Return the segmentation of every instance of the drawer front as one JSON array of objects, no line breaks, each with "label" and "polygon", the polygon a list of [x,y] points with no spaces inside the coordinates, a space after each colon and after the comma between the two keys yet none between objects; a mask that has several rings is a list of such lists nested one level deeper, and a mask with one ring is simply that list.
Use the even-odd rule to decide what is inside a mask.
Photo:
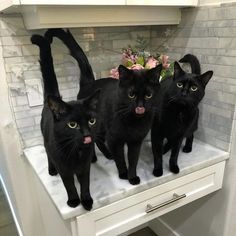
[{"label": "drawer front", "polygon": [[[225,162],[222,162],[203,169],[158,186],[132,196],[112,204],[80,217],[77,217],[78,236],[85,236],[83,235],[92,236],[114,236],[145,223],[164,214],[215,191],[221,188],[222,184]],[[89,226],[90,230],[89,234],[83,230],[86,223]]]}]

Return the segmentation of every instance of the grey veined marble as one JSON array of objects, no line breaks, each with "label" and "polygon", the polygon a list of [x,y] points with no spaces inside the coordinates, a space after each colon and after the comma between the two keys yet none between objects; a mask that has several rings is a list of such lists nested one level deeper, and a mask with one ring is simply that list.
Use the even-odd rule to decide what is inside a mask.
[{"label": "grey veined marble", "polygon": [[[144,143],[140,157],[137,172],[141,179],[141,184],[134,186],[129,184],[128,181],[119,179],[114,161],[105,159],[102,155],[98,155],[98,160],[91,168],[91,183],[90,187],[92,196],[94,200],[93,209],[96,209],[142,191],[167,182],[216,163],[228,158],[229,154],[205,143],[195,140],[192,153],[186,154],[180,151],[179,160],[180,173],[176,175],[170,172],[168,168],[169,154],[168,152],[164,157],[164,173],[162,177],[155,177],[152,175],[153,165],[153,159],[150,146],[150,143]],[[55,205],[63,218],[67,219],[87,212],[80,206],[73,208],[68,207],[66,203],[67,197],[65,189],[59,176],[49,176],[47,168],[47,159],[44,147],[42,146],[36,146],[24,150],[25,155],[31,165],[48,193],[52,201]],[[78,191],[80,191],[78,182],[75,180]]]}]

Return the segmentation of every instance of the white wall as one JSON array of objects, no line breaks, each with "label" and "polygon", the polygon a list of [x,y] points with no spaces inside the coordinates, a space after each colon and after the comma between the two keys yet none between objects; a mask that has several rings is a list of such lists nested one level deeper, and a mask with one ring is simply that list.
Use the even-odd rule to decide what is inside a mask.
[{"label": "white wall", "polygon": [[30,172],[26,169],[29,168],[28,164],[22,159],[21,152],[21,148],[18,134],[16,129],[15,122],[13,119],[8,98],[8,89],[6,81],[5,70],[2,54],[2,47],[0,46],[0,97],[1,110],[0,129],[0,173],[5,184],[15,211],[17,218],[25,236],[40,236],[44,235],[44,228],[41,221],[40,215],[37,204],[36,197],[32,191],[30,190],[31,178],[28,174]]}]

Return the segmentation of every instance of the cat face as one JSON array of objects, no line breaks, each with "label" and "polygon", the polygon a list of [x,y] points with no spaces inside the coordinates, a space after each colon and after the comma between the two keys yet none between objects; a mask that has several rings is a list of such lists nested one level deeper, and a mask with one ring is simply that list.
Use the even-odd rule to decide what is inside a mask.
[{"label": "cat face", "polygon": [[119,73],[120,84],[119,85],[120,111],[123,115],[127,115],[132,113],[139,117],[143,116],[153,110],[155,103],[157,103],[158,91],[160,86],[159,82],[160,72],[161,74],[162,65],[158,65],[158,66],[152,69],[148,70],[130,70],[125,67],[121,65],[118,67]]},{"label": "cat face", "polygon": [[174,66],[174,74],[173,81],[168,94],[170,104],[171,103],[177,104],[190,107],[197,106],[200,101],[201,101],[205,93],[205,87],[209,81],[213,74],[213,72],[209,71],[201,75],[199,75],[188,73],[182,70],[178,63],[176,62]]},{"label": "cat face", "polygon": [[70,149],[82,148],[90,146],[92,142],[93,137],[94,129],[96,125],[96,115],[97,117],[96,107],[98,102],[99,90],[92,95],[86,98],[71,102],[66,103],[57,97],[49,96],[48,99],[48,105],[53,114],[54,118],[54,132],[56,141],[60,143],[63,147]]}]

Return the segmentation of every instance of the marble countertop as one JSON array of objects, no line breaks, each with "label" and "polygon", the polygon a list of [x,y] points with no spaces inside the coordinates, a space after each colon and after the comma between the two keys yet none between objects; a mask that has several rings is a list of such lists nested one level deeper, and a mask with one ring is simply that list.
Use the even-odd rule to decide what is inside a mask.
[{"label": "marble countertop", "polygon": [[[138,165],[137,173],[140,177],[141,181],[139,185],[134,186],[128,183],[128,181],[119,179],[115,165],[114,160],[108,160],[101,155],[98,155],[98,161],[91,166],[91,181],[90,190],[94,201],[93,210],[102,207],[119,200],[132,195],[180,177],[227,159],[229,157],[229,153],[228,153],[202,142],[195,140],[192,153],[187,154],[180,151],[179,160],[180,173],[176,175],[169,171],[168,166],[169,157],[170,153],[165,154],[163,158],[164,171],[163,176],[157,178],[152,175],[153,165],[153,159],[150,146],[150,143],[144,143]],[[86,212],[81,205],[75,208],[71,208],[66,204],[67,196],[64,186],[59,176],[51,176],[48,174],[46,153],[43,146],[35,146],[24,150],[25,155],[45,189],[49,195],[52,201],[63,218],[67,219],[86,213]],[[76,179],[76,186],[79,193],[79,185]]]}]

